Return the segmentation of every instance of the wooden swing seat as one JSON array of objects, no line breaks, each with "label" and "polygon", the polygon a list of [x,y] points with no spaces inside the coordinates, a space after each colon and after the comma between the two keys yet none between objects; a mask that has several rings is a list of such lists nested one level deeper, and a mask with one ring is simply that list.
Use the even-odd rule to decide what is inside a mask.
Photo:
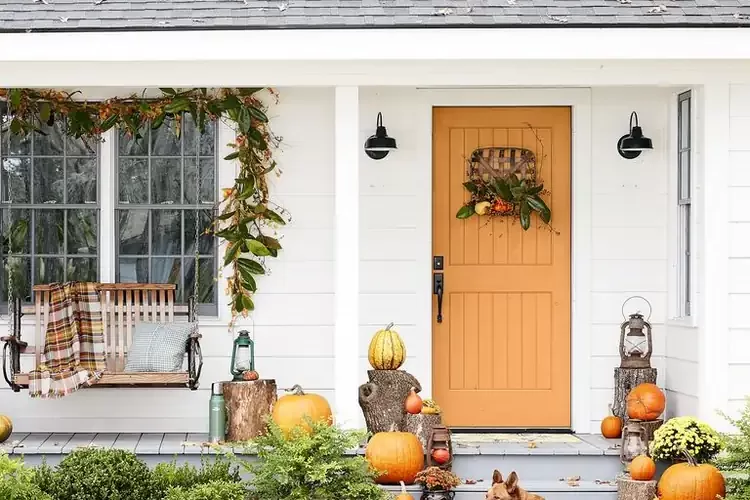
[{"label": "wooden swing seat", "polygon": [[[128,351],[132,342],[136,324],[142,321],[172,323],[182,316],[188,321],[195,321],[194,306],[192,298],[186,306],[175,304],[175,284],[160,284],[122,283],[118,284],[100,284],[98,288],[100,297],[103,321],[106,363],[106,370],[97,383],[89,387],[187,387],[193,390],[197,389],[203,362],[199,341],[200,333],[193,333],[186,344],[187,372],[124,372]],[[3,350],[3,371],[6,381],[15,392],[28,388],[30,375],[21,371],[21,355],[34,356],[36,366],[40,365],[50,308],[50,285],[35,285],[34,290],[34,306],[20,306],[19,302],[14,309],[12,335],[0,338],[5,344]],[[21,339],[21,316],[34,315],[35,345],[31,346]]]}]

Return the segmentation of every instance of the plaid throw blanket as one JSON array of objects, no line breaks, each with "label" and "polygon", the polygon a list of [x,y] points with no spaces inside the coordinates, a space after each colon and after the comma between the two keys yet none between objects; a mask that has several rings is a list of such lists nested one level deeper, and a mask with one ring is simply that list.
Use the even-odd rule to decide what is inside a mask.
[{"label": "plaid throw blanket", "polygon": [[29,391],[31,397],[50,398],[62,397],[75,391],[83,385],[90,385],[99,379],[106,366],[101,305],[96,283],[71,282],[63,284],[53,284],[50,293],[50,310],[41,365],[30,374]]}]

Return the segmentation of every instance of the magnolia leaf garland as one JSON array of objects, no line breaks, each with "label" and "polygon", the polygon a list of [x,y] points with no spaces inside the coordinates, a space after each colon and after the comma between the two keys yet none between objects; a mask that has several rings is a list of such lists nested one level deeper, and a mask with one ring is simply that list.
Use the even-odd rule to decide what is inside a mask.
[{"label": "magnolia leaf garland", "polygon": [[[10,120],[9,131],[17,136],[44,132],[43,127],[64,121],[63,131],[68,135],[83,140],[101,141],[101,134],[114,127],[139,140],[145,126],[156,130],[167,121],[179,137],[184,116],[189,114],[200,131],[204,132],[207,121],[227,120],[234,124],[237,136],[235,142],[230,145],[234,150],[225,160],[238,160],[239,170],[233,187],[224,189],[217,216],[205,230],[225,240],[227,245],[222,264],[233,271],[227,281],[226,293],[231,296],[232,322],[239,315],[246,316],[254,309],[253,296],[257,289],[256,276],[266,274],[265,259],[277,256],[282,244],[272,235],[276,227],[285,225],[289,219],[288,212],[269,201],[267,176],[277,169],[272,153],[280,141],[269,129],[266,107],[257,95],[264,88],[228,88],[212,90],[204,88],[183,89],[161,88],[162,97],[152,98],[133,96],[93,102],[75,99],[78,92],[71,93],[55,90],[25,89],[0,89],[0,102],[6,102],[6,113]],[[275,98],[275,91],[267,89]]]}]

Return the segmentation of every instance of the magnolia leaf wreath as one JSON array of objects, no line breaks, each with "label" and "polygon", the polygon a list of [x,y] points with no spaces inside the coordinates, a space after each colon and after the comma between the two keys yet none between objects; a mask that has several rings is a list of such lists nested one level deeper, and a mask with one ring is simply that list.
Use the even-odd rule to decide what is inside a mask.
[{"label": "magnolia leaf wreath", "polygon": [[189,115],[202,133],[208,121],[228,120],[236,129],[236,140],[230,146],[235,150],[224,159],[237,161],[240,167],[233,186],[223,190],[223,199],[216,204],[215,217],[203,234],[214,234],[228,242],[222,265],[232,268],[225,292],[231,296],[232,323],[239,315],[246,316],[254,309],[253,296],[257,289],[255,277],[266,273],[265,259],[277,256],[281,247],[274,230],[290,221],[288,212],[269,200],[267,176],[276,170],[273,152],[280,140],[269,129],[265,106],[258,94],[265,89],[275,98],[274,90],[261,88],[185,89],[162,88],[160,98],[146,98],[135,95],[92,102],[74,98],[79,92],[70,93],[56,90],[20,89],[0,90],[0,101],[5,104],[5,115],[10,118],[9,130],[13,135],[44,134],[44,127],[62,122],[64,133],[77,139],[101,141],[101,134],[115,127],[134,139],[141,139],[143,130],[149,127],[156,130],[167,122],[179,137],[185,116]]},{"label": "magnolia leaf wreath", "polygon": [[[541,197],[548,194],[538,176],[536,156],[530,149],[507,147],[489,147],[476,149],[468,160],[468,180],[462,184],[470,195],[469,199],[458,211],[456,215],[457,219],[466,219],[475,215],[492,217],[511,217],[519,220],[522,228],[527,231],[530,227],[532,213],[536,213],[545,225],[549,226],[552,211]],[[537,134],[537,139],[542,149],[542,158],[544,158],[543,147]]]}]

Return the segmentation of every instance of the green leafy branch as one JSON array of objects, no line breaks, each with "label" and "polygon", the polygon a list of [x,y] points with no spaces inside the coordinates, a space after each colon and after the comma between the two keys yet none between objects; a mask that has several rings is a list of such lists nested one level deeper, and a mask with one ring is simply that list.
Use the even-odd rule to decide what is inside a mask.
[{"label": "green leafy branch", "polygon": [[277,169],[272,153],[280,140],[269,130],[265,104],[256,96],[263,88],[237,88],[210,90],[206,88],[177,89],[161,87],[162,97],[146,98],[135,95],[92,102],[75,98],[78,92],[69,93],[57,90],[27,89],[0,89],[0,102],[4,102],[10,122],[9,129],[13,135],[45,134],[45,128],[62,122],[65,134],[78,139],[100,141],[102,133],[114,128],[122,130],[135,139],[141,139],[143,130],[157,129],[167,122],[180,137],[184,116],[189,115],[202,133],[208,121],[228,120],[236,128],[237,138],[231,146],[235,149],[225,160],[238,160],[239,173],[232,188],[225,188],[218,215],[205,230],[229,242],[223,260],[225,267],[231,267],[233,274],[228,280],[227,293],[231,295],[231,316],[246,315],[255,308],[252,298],[257,289],[256,277],[266,274],[265,259],[277,256],[281,246],[277,239],[268,234],[272,229],[289,222],[288,212],[269,201],[267,176]]}]

